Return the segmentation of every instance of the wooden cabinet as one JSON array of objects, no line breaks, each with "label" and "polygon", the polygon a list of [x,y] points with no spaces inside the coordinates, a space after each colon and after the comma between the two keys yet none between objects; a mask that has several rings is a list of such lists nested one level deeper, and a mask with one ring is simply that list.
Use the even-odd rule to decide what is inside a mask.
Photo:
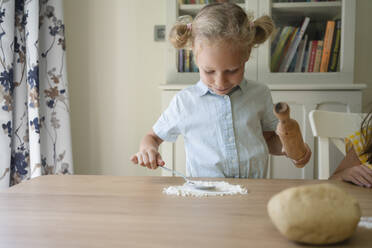
[{"label": "wooden cabinet", "polygon": [[[347,112],[361,112],[361,90],[366,86],[356,84],[347,86],[343,85],[333,85],[304,85],[295,87],[292,85],[268,85],[272,92],[273,102],[284,101],[288,103],[291,109],[291,117],[297,120],[299,124],[305,141],[310,147],[313,152],[313,156],[307,165],[301,169],[296,168],[288,159],[282,156],[270,156],[267,178],[309,179],[318,179],[317,155],[318,156],[316,141],[313,136],[310,127],[308,116],[309,112],[314,109]],[[161,146],[161,153],[168,166],[181,172],[186,173],[186,159],[183,142],[183,138],[181,135],[175,143],[164,142]],[[178,91],[189,85],[162,85],[162,106],[163,110],[167,107],[170,101]],[[342,159],[342,154],[338,152],[336,148],[330,147],[331,167],[332,172]],[[167,172],[161,172],[165,175],[171,175]]]}]

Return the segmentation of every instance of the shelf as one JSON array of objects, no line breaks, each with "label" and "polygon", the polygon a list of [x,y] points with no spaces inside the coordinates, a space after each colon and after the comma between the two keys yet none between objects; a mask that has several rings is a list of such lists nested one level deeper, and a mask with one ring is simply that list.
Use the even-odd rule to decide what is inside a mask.
[{"label": "shelf", "polygon": [[296,16],[300,15],[318,18],[324,16],[335,16],[340,14],[341,12],[342,3],[339,1],[335,1],[331,2],[309,2],[275,3],[272,4],[272,14],[275,15],[296,15]]},{"label": "shelf", "polygon": [[[191,15],[193,16],[197,14],[206,4],[182,4],[181,6],[180,4],[179,10],[182,15]],[[245,4],[237,4],[244,9],[245,8]]]}]

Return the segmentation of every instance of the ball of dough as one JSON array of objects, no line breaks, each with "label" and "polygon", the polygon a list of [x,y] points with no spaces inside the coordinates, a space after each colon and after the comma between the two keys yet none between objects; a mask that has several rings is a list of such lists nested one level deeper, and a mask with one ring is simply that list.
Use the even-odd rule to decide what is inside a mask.
[{"label": "ball of dough", "polygon": [[326,183],[324,184],[309,185],[289,188],[273,196],[268,203],[268,213],[273,223],[284,236],[291,240],[311,244],[330,244],[342,241],[350,237],[355,230],[361,216],[361,212],[358,201],[338,187]]}]

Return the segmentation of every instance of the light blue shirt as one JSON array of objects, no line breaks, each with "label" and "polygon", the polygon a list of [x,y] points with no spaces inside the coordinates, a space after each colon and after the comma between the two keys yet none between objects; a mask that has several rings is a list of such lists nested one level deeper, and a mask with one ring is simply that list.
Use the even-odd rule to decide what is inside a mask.
[{"label": "light blue shirt", "polygon": [[186,159],[186,175],[193,177],[221,177],[262,178],[266,176],[268,160],[268,148],[263,135],[263,131],[275,131],[278,121],[273,112],[273,105],[270,90],[266,85],[249,81],[244,79],[238,87],[227,95],[219,96],[209,89],[202,81],[181,91],[175,95],[168,107],[162,114],[153,127],[155,134],[165,141],[175,142],[180,133],[184,136]]}]

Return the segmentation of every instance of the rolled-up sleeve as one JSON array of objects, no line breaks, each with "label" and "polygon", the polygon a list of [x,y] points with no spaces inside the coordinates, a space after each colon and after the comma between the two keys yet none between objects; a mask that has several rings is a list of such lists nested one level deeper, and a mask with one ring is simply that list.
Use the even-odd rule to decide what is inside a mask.
[{"label": "rolled-up sleeve", "polygon": [[265,87],[264,94],[264,98],[265,100],[264,105],[265,110],[264,111],[263,117],[261,121],[263,131],[275,131],[278,123],[278,119],[276,117],[273,112],[273,103],[270,89],[267,87]]},{"label": "rolled-up sleeve", "polygon": [[163,112],[155,124],[154,123],[153,129],[154,133],[164,141],[175,142],[179,134],[181,133],[179,125],[180,125],[182,110],[182,105],[180,99],[178,95],[174,96],[166,110]]}]

